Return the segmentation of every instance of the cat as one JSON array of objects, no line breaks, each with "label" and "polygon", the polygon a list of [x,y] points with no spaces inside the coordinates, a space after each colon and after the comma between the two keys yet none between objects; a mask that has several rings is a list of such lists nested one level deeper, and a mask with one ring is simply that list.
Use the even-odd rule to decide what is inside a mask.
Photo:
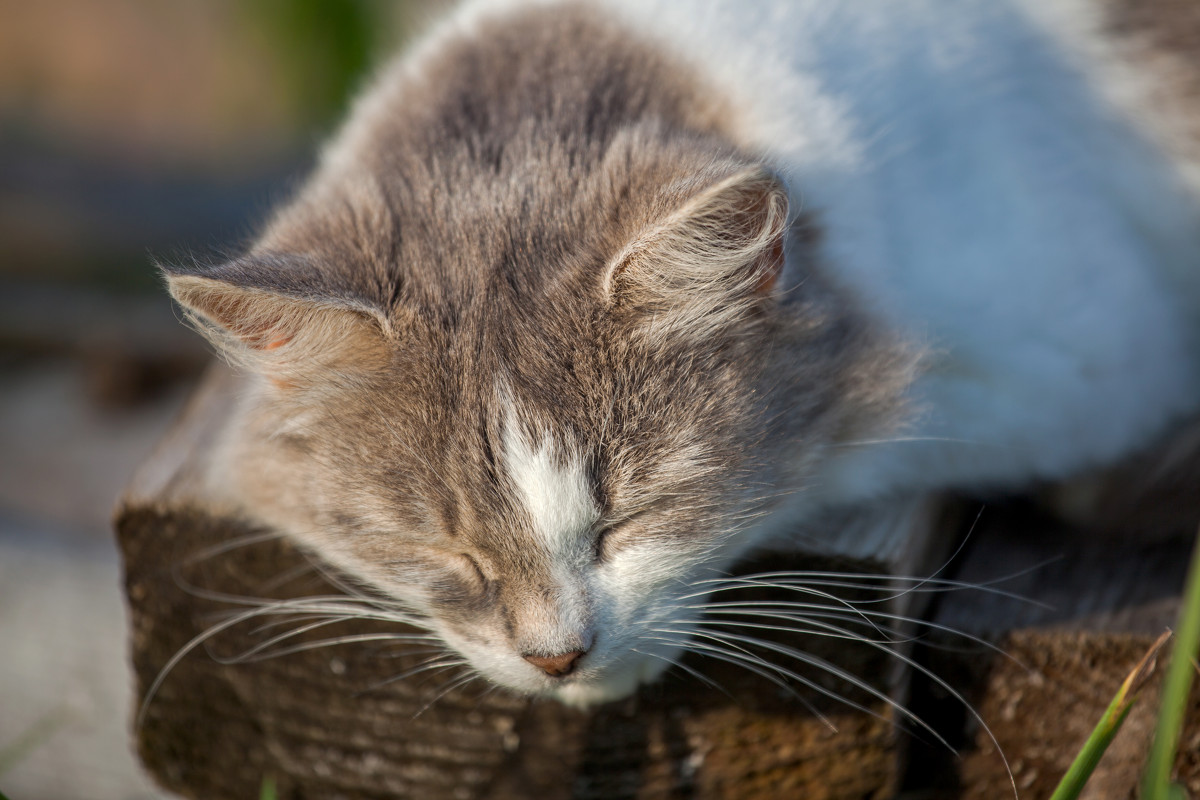
[{"label": "cat", "polygon": [[1006,489],[1067,476],[1142,448],[1200,406],[1200,179],[1186,115],[1157,102],[1188,76],[1153,84],[1145,76],[1176,63],[1166,48],[1142,70],[1129,55],[1141,41],[1104,26],[1119,9],[1065,0],[817,2],[490,2],[469,3],[379,74],[323,153],[314,174],[244,254],[223,263],[163,266],[171,294],[239,372],[241,399],[208,460],[204,487],[213,504],[286,533],[329,564],[386,595],[484,678],[510,690],[585,706],[622,697],[657,677],[683,650],[707,581],[822,512],[949,488]]}]

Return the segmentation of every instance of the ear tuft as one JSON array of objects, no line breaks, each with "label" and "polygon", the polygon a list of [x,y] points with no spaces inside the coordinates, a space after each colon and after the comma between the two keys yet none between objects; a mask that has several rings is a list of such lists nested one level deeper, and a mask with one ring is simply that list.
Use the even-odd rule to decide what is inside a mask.
[{"label": "ear tuft", "polygon": [[707,326],[721,322],[712,316],[734,318],[771,293],[783,267],[788,211],[787,193],[776,178],[763,167],[753,167],[729,176],[693,196],[685,204],[638,235],[610,264],[604,287],[611,304],[627,303],[675,312],[678,322],[707,320]]}]

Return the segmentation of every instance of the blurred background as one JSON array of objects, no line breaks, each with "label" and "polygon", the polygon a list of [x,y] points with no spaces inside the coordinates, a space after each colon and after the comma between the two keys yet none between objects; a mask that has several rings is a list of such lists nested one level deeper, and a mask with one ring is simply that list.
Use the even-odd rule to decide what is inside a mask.
[{"label": "blurred background", "polygon": [[128,724],[133,698],[126,656],[120,566],[108,522],[114,501],[136,466],[167,428],[210,356],[202,341],[180,324],[156,276],[152,262],[235,251],[247,242],[269,211],[303,177],[321,140],[330,132],[371,66],[436,18],[444,2],[421,0],[0,0],[0,430],[0,792],[15,800],[159,797],[130,754]]}]

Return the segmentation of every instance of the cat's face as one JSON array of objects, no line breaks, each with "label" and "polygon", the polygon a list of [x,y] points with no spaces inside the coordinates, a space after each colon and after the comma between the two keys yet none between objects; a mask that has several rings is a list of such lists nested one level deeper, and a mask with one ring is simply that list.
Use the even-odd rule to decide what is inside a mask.
[{"label": "cat's face", "polygon": [[440,638],[489,680],[522,693],[549,694],[580,705],[621,696],[668,666],[704,593],[692,581],[720,576],[733,556],[746,548],[757,515],[773,506],[782,470],[762,461],[782,459],[771,439],[793,438],[786,422],[776,421],[761,389],[769,359],[749,342],[715,348],[693,343],[671,347],[643,339],[626,327],[641,322],[600,313],[569,324],[560,339],[543,328],[497,331],[462,349],[443,331],[409,329],[400,354],[371,379],[307,401],[304,387],[263,384],[256,413],[255,453],[242,485],[253,486],[254,510],[294,533],[314,551],[417,612]]},{"label": "cat's face", "polygon": [[[491,396],[465,400],[436,423],[447,436],[416,435],[416,427],[381,400],[376,421],[355,417],[357,454],[332,441],[293,440],[297,458],[308,464],[338,464],[335,469],[313,468],[306,478],[324,500],[301,513],[304,520],[318,520],[319,532],[304,539],[318,551],[419,613],[432,631],[488,680],[525,694],[549,694],[580,705],[622,696],[666,667],[693,614],[686,607],[701,601],[692,579],[715,577],[742,544],[738,536],[760,505],[736,451],[744,439],[704,414],[751,407],[736,397],[721,411],[688,403],[653,410],[626,394],[585,427],[527,401],[513,385],[499,384]],[[670,388],[695,395],[694,375]],[[362,453],[362,431],[371,435],[370,453]],[[326,431],[347,422],[325,417]]]},{"label": "cat's face", "polygon": [[[221,268],[169,274],[173,293],[229,355],[245,364],[250,390],[224,469],[247,513],[282,529],[343,570],[394,598],[485,678],[510,689],[585,704],[622,696],[668,667],[685,640],[705,588],[753,544],[760,518],[811,481],[826,448],[884,405],[885,393],[864,388],[876,347],[843,308],[813,282],[790,293],[777,284],[789,238],[784,194],[768,172],[746,167],[698,174],[613,224],[611,214],[564,241],[533,229],[537,249],[493,237],[494,250],[463,245],[433,270],[399,273],[394,286],[369,287],[373,265],[353,250],[364,231],[347,222],[302,255],[257,253]],[[423,258],[376,230],[373,241],[401,265]],[[308,230],[331,226],[327,213]]]}]

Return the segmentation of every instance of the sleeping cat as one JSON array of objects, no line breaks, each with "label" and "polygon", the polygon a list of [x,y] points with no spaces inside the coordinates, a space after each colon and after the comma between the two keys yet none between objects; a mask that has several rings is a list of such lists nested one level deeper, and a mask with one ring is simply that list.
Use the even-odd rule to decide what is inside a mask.
[{"label": "sleeping cat", "polygon": [[667,619],[679,628],[709,579],[821,511],[947,488],[1013,488],[1108,462],[1146,444],[1200,405],[1200,182],[1185,115],[1158,103],[1175,84],[1146,82],[1152,66],[1173,63],[1167,50],[1140,73],[1126,65],[1136,42],[1111,32],[1098,8],[1068,0],[713,3],[708,2],[471,3],[379,75],[325,151],[314,175],[243,256],[222,264],[165,267],[172,295],[240,371],[241,399],[206,469],[211,502],[287,533],[320,557],[391,597],[485,678],[509,689],[584,705],[621,697],[660,674],[685,643],[655,635]]}]

